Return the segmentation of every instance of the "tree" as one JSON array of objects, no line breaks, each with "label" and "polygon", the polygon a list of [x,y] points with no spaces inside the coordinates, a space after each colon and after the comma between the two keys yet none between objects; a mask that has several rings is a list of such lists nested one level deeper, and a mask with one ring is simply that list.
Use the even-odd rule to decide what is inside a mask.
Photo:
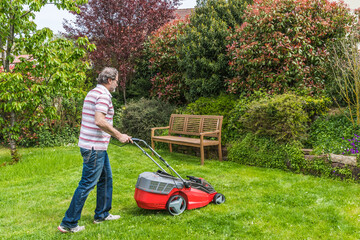
[{"label": "tree", "polygon": [[[22,127],[41,123],[44,119],[56,116],[55,108],[45,107],[42,103],[48,99],[60,96],[72,96],[78,92],[78,88],[84,80],[84,72],[88,65],[85,60],[87,50],[91,50],[95,47],[88,42],[87,38],[80,38],[75,42],[63,39],[53,39],[53,32],[48,29],[36,30],[36,25],[33,21],[35,12],[39,11],[46,3],[54,3],[58,8],[78,11],[77,4],[83,4],[84,0],[63,0],[59,1],[53,0],[34,1],[22,0],[15,1],[9,0],[3,0],[0,4],[0,46],[1,55],[0,90],[0,119],[1,133],[8,140],[13,161],[19,161],[16,145]],[[14,57],[21,53],[25,53],[27,57],[21,59],[21,62],[11,67]]]},{"label": "tree", "polygon": [[[339,90],[339,93],[342,99],[347,105],[349,112],[349,120],[352,122],[353,126],[360,126],[360,53],[358,45],[360,40],[360,38],[356,38],[355,35],[350,35],[346,38],[339,42],[338,46],[334,46],[332,61],[332,68],[334,77]],[[354,120],[353,114],[354,110],[356,118]]]},{"label": "tree", "polygon": [[88,4],[80,6],[81,12],[77,14],[74,26],[67,22],[64,27],[69,34],[76,37],[83,36],[88,36],[90,40],[96,44],[97,50],[91,53],[90,57],[96,69],[99,70],[106,66],[111,66],[117,68],[120,74],[119,79],[125,101],[126,103],[126,85],[133,71],[134,65],[134,61],[141,53],[143,43],[148,35],[168,21],[173,15],[173,11],[178,4],[180,0],[126,0],[122,1],[114,0],[89,0]]},{"label": "tree", "polygon": [[184,32],[184,29],[190,20],[187,17],[185,20],[177,19],[164,25],[152,34],[144,44],[144,50],[145,54],[149,60],[147,63],[148,67],[151,72],[150,79],[152,85],[151,92],[151,96],[155,96],[161,100],[176,103],[182,103],[185,101],[184,97],[187,90],[186,86],[183,81],[183,75],[181,70],[179,70],[179,57],[177,53],[179,46],[179,39]]},{"label": "tree", "polygon": [[355,18],[345,4],[323,0],[256,0],[253,5],[249,5],[244,14],[244,22],[229,39],[230,43],[228,47],[231,68],[235,73],[235,77],[227,81],[229,92],[241,94],[250,94],[257,90],[262,89],[270,93],[282,93],[290,90],[301,91],[311,94],[319,93],[329,79],[329,74],[327,67],[331,45],[349,32],[351,26],[354,22]]},{"label": "tree", "polygon": [[247,0],[198,0],[196,8],[190,17],[190,22],[186,28],[180,42],[181,48],[179,52],[180,58],[180,64],[185,72],[185,82],[189,89],[187,96],[187,100],[191,102],[202,96],[204,97],[217,96],[220,92],[225,90],[225,85],[224,80],[231,77],[228,64],[230,60],[226,53],[226,37],[230,35],[231,30],[242,23],[242,14],[247,4]]}]

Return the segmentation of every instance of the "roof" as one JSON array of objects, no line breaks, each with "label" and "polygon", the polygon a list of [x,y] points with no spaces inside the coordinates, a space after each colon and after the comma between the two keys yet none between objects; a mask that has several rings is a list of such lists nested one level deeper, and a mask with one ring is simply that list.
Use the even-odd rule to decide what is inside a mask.
[{"label": "roof", "polygon": [[[27,60],[31,61],[33,60],[31,55],[18,55],[17,57],[16,55],[14,61],[10,64],[9,69],[10,67],[10,70],[14,69],[15,65],[16,64],[21,62],[20,58],[23,58]],[[4,68],[2,67],[4,66],[0,65],[0,72],[2,72]]]},{"label": "roof", "polygon": [[20,63],[21,62],[20,58],[23,58],[27,60],[32,60],[31,57],[32,59],[31,55],[18,55],[20,56],[16,56],[13,62],[13,64]]},{"label": "roof", "polygon": [[[33,60],[31,55],[17,55],[19,56],[15,56],[14,61],[10,64],[14,64],[19,63],[21,62],[20,58],[23,58],[27,60],[31,60],[29,61]],[[1,61],[1,57],[0,59]]]},{"label": "roof", "polygon": [[190,15],[194,9],[195,8],[188,8],[184,9],[176,9],[174,12],[175,17],[179,19],[185,19],[185,17]]}]

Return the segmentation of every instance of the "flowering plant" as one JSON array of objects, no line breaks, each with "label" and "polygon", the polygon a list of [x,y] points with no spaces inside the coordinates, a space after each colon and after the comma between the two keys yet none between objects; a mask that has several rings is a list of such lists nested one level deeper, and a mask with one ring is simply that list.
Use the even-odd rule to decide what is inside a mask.
[{"label": "flowering plant", "polygon": [[255,0],[245,11],[244,22],[241,26],[237,27],[235,33],[228,37],[228,53],[231,58],[229,65],[235,73],[235,77],[227,81],[228,87],[228,92],[235,93],[245,92],[249,94],[258,89],[264,89],[269,93],[282,93],[290,90],[303,90],[314,94],[323,88],[327,78],[326,64],[330,55],[328,47],[338,39],[345,36],[351,30],[350,26],[355,23],[356,17],[352,15],[347,6],[343,3],[332,2],[328,0],[317,1],[309,0]]},{"label": "flowering plant", "polygon": [[153,33],[145,44],[145,52],[149,58],[149,68],[152,72],[151,85],[152,83],[151,96],[156,97],[164,101],[180,103],[184,98],[183,95],[186,90],[185,86],[182,82],[182,75],[179,71],[177,50],[178,46],[178,39],[183,33],[184,29],[188,23],[189,19],[187,17],[185,20],[177,19],[166,24]]},{"label": "flowering plant", "polygon": [[344,137],[342,138],[345,142],[347,146],[349,144],[351,145],[343,150],[345,151],[341,154],[345,154],[346,152],[352,154],[357,154],[359,153],[360,141],[360,136],[356,134],[353,135],[355,136],[351,139],[346,139],[346,141]]}]

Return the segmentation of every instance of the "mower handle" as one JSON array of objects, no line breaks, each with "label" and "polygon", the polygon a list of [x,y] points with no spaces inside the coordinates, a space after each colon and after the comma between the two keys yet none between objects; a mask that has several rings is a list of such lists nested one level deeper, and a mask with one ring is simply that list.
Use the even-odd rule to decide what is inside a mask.
[{"label": "mower handle", "polygon": [[137,142],[141,142],[147,147],[161,160],[166,164],[167,164],[165,160],[152,148],[147,144],[147,142],[141,139],[137,138],[132,138],[132,140],[135,144],[136,140]]},{"label": "mower handle", "polygon": [[133,144],[134,144],[148,157],[162,170],[166,173],[167,173],[151,156],[136,142],[140,142],[140,141],[144,143],[151,151],[156,153],[158,158],[162,159],[163,158],[159,155],[149,146],[148,145],[144,140],[136,138],[132,138],[132,140]]},{"label": "mower handle", "polygon": [[146,142],[144,140],[137,138],[131,138],[132,141],[141,141]]},{"label": "mower handle", "polygon": [[157,153],[154,149],[147,144],[147,142],[141,139],[137,138],[132,138],[133,144],[135,144],[139,149],[143,151],[143,153],[147,156],[162,170],[166,173],[166,171],[150,156],[146,151],[141,148],[137,142],[142,142],[146,147],[150,149],[152,153],[153,153],[170,169],[182,180],[186,187],[190,187],[187,185],[189,185],[172,167]]}]

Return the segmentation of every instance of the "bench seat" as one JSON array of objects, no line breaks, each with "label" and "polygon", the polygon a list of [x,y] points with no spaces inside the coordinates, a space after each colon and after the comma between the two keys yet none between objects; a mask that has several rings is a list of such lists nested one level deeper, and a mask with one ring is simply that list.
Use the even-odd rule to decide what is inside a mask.
[{"label": "bench seat", "polygon": [[[182,145],[194,147],[199,147],[201,156],[201,165],[205,164],[204,163],[204,146],[218,146],[219,160],[222,161],[221,142],[221,131],[223,116],[199,115],[194,115],[172,114],[169,122],[169,126],[165,127],[156,127],[151,129],[151,142],[153,150],[154,148],[154,142],[161,142],[168,143],[169,145],[170,152],[172,152],[172,144]],[[168,131],[168,136],[159,136],[155,135],[155,130],[165,130],[166,128]],[[194,137],[187,137],[192,136]]]},{"label": "bench seat", "polygon": [[[178,136],[157,136],[152,139],[159,142],[163,142],[167,143],[170,142],[175,143],[173,144],[179,143],[179,145],[184,145],[188,146],[199,147],[201,143],[199,138],[194,138]],[[203,141],[203,145],[206,146],[208,146],[219,145],[219,141],[215,140],[210,140],[204,139]]]}]

